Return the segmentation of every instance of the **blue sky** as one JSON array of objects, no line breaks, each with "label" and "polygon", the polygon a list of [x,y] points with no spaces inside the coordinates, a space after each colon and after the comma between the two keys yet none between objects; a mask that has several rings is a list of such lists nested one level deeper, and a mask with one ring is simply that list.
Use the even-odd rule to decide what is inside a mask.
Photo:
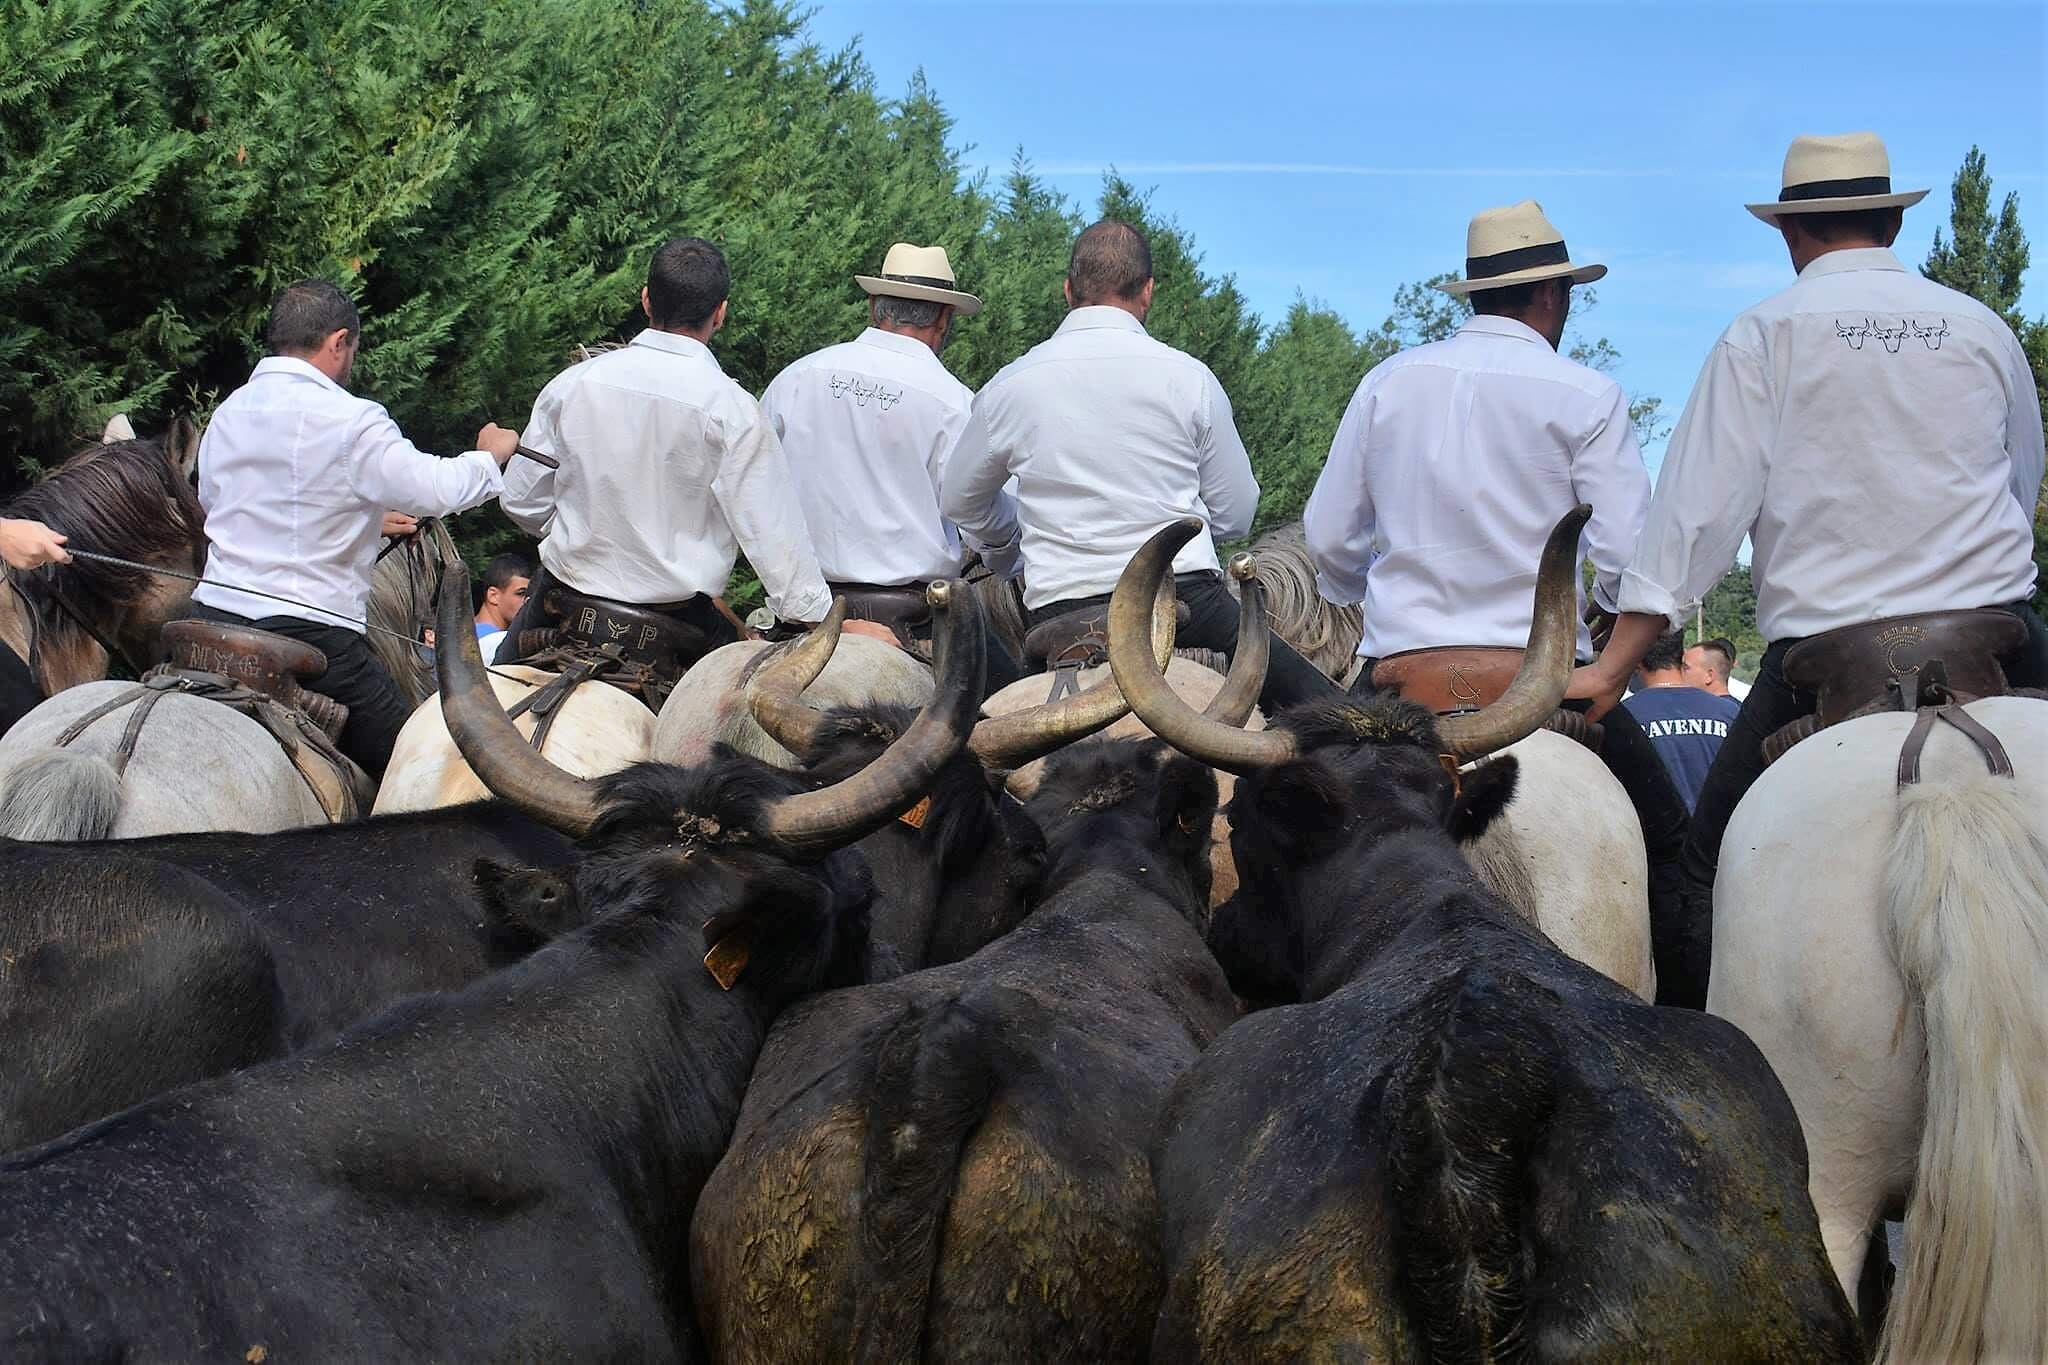
[{"label": "blue sky", "polygon": [[1782,242],[1741,205],[1774,196],[1785,146],[1795,133],[1876,130],[1889,142],[1895,185],[1934,191],[1907,215],[1900,254],[1917,266],[1947,212],[1948,182],[1972,142],[1984,148],[1998,195],[2017,190],[2036,262],[2027,279],[2029,309],[2048,313],[2048,7],[2037,3],[1551,4],[890,3],[820,0],[809,33],[827,48],[857,39],[885,94],[897,94],[920,66],[951,113],[969,161],[1002,170],[1017,147],[1068,197],[1091,204],[1104,170],[1115,166],[1193,233],[1210,272],[1233,274],[1263,318],[1276,321],[1298,291],[1368,328],[1384,318],[1397,285],[1461,265],[1466,219],[1485,206],[1538,198],[1577,257],[1610,264],[1587,330],[1607,336],[1625,356],[1620,379],[1632,392],[1660,394],[1674,419],[1715,336],[1738,311],[1790,281]]}]

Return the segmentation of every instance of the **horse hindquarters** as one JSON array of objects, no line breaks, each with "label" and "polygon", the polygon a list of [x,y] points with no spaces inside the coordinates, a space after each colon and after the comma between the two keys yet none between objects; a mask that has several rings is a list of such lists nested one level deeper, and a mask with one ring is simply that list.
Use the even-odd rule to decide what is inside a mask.
[{"label": "horse hindquarters", "polygon": [[[2042,981],[2043,891],[2021,892],[2027,876],[2039,877],[2039,811],[2048,810],[2048,773],[2031,757],[2048,752],[2048,706],[2015,697],[1974,703],[1970,713],[1999,735],[2020,771],[1989,792],[1983,757],[1945,726],[1937,726],[1923,758],[1924,783],[1905,803],[1897,787],[1897,757],[1913,718],[1897,713],[1853,720],[1790,750],[1751,788],[1728,827],[1715,889],[1715,929],[1708,1011],[1740,1026],[1763,1052],[1797,1109],[1808,1147],[1810,1190],[1835,1271],[1853,1298],[1877,1221],[1912,1197],[1995,1211],[1979,1224],[1908,1216],[1907,1247],[1936,1261],[1933,1273],[1904,1270],[1885,1349],[1899,1360],[1938,1356],[1943,1349],[1914,1328],[1913,1280],[1944,1303],[1988,1303],[1992,1324],[2004,1313],[2038,1314],[2043,1219],[2042,1160],[2021,1183],[1992,1158],[1951,1166],[1960,1133],[1976,1151],[1996,1146],[2009,1159],[2026,1128],[2041,1134],[2039,1090],[2013,1086],[2048,1065],[2040,985],[1984,987],[1982,982]],[[2038,1326],[2001,1354],[1985,1337],[1984,1355],[2044,1359],[2048,1343]],[[1953,992],[1994,990],[1985,1013],[1956,1015]],[[1981,1294],[1968,1289],[1972,1259],[1989,1288]],[[1974,785],[1987,804],[1975,805],[1953,789]],[[1936,1288],[1940,1274],[1959,1274],[1965,1283]]]}]

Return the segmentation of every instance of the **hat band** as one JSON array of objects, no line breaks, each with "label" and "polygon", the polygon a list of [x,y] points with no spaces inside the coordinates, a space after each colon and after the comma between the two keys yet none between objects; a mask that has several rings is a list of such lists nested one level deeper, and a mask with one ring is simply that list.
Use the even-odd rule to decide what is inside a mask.
[{"label": "hat band", "polygon": [[945,278],[913,275],[884,273],[881,278],[891,281],[958,292],[955,280]]},{"label": "hat band", "polygon": [[1892,192],[1890,176],[1886,175],[1808,182],[1783,187],[1780,197],[1781,201],[1797,201],[1817,199],[1888,195]]},{"label": "hat band", "polygon": [[1465,259],[1467,283],[1534,267],[1568,263],[1568,253],[1565,243],[1561,241],[1537,244],[1494,254]]}]

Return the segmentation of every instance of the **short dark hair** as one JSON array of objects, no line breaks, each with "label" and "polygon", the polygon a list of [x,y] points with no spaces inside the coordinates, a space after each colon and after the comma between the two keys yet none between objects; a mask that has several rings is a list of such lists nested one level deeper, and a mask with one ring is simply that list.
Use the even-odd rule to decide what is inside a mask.
[{"label": "short dark hair", "polygon": [[656,250],[650,265],[647,286],[650,317],[655,327],[694,329],[706,323],[729,294],[730,276],[725,258],[714,244],[697,236],[670,240]]},{"label": "short dark hair", "polygon": [[493,557],[485,567],[481,580],[483,588],[505,589],[513,578],[533,578],[533,564],[527,557],[517,552],[504,552]]},{"label": "short dark hair", "polygon": [[344,292],[329,280],[315,278],[298,281],[281,289],[271,303],[266,330],[266,346],[271,355],[307,354],[317,350],[334,331],[346,330],[353,336],[360,334],[360,316],[354,304]]},{"label": "short dark hair", "polygon": [[1700,647],[1707,651],[1720,655],[1723,661],[1719,671],[1724,678],[1730,675],[1739,658],[1737,649],[1733,642],[1724,637],[1717,637],[1700,642]]},{"label": "short dark hair", "polygon": [[921,329],[936,326],[947,305],[933,300],[918,300],[886,295],[875,295],[872,300],[877,321],[910,328]]},{"label": "short dark hair", "polygon": [[1657,637],[1642,656],[1639,667],[1644,673],[1679,669],[1682,665],[1684,648],[1682,631],[1666,631]]},{"label": "short dark hair", "polygon": [[1081,231],[1073,245],[1067,277],[1074,307],[1136,299],[1154,273],[1150,245],[1141,229],[1120,220],[1104,219]]},{"label": "short dark hair", "polygon": [[1511,316],[1529,311],[1535,304],[1539,293],[1554,284],[1561,284],[1568,290],[1571,284],[1569,277],[1561,276],[1550,279],[1528,282],[1497,289],[1476,291],[1469,296],[1473,311],[1477,314]]},{"label": "short dark hair", "polygon": [[1900,207],[1848,211],[1781,215],[1781,221],[1797,223],[1810,237],[1827,244],[1852,240],[1868,240],[1883,241],[1894,231],[1903,212]]}]

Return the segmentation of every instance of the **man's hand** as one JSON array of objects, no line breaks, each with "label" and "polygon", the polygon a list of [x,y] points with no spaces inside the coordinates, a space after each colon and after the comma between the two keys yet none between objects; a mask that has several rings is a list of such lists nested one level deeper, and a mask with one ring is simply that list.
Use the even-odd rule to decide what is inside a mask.
[{"label": "man's hand", "polygon": [[1626,675],[1616,682],[1598,661],[1574,669],[1565,696],[1565,700],[1584,700],[1592,702],[1586,717],[1589,722],[1596,722],[1620,702],[1628,680]]},{"label": "man's hand", "polygon": [[416,517],[397,511],[386,511],[382,517],[381,534],[387,538],[402,538],[417,533],[419,523]]},{"label": "man's hand", "polygon": [[502,469],[516,453],[520,432],[501,427],[494,423],[488,423],[478,431],[475,448],[490,453]]},{"label": "man's hand", "polygon": [[49,564],[69,564],[72,556],[63,548],[68,538],[38,521],[0,518],[0,559],[13,568],[26,570]]},{"label": "man's hand", "polygon": [[843,626],[843,633],[848,634],[861,635],[880,640],[893,646],[899,643],[896,635],[891,628],[880,623],[859,619],[848,619]]}]

